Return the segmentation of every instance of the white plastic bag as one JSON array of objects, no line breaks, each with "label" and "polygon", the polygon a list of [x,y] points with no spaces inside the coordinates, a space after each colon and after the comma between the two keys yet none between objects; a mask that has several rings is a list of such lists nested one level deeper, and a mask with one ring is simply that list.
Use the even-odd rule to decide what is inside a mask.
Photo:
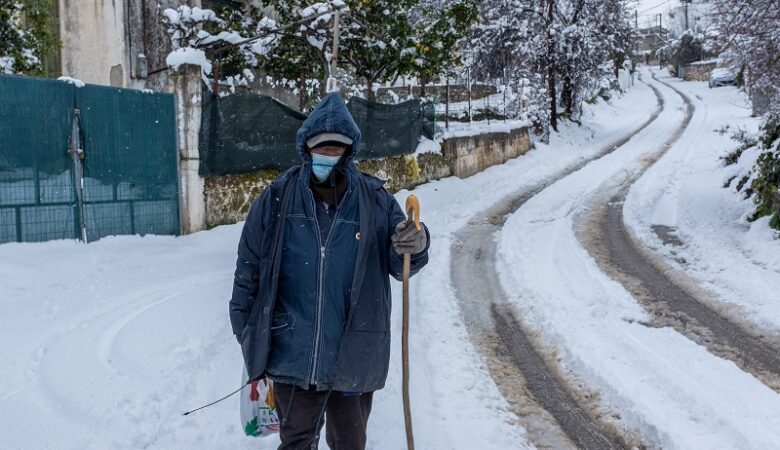
[{"label": "white plastic bag", "polygon": [[[254,381],[249,388],[242,389],[240,399],[240,413],[242,426],[247,436],[265,436],[279,432],[279,420],[272,389],[272,382],[265,378]],[[245,385],[248,381],[248,374],[244,368],[242,381]]]}]

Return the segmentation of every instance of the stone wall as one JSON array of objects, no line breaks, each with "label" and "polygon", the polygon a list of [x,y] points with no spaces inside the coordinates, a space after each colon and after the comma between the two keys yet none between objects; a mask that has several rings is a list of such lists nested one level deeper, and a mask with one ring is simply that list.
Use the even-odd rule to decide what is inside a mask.
[{"label": "stone wall", "polygon": [[491,166],[501,164],[525,153],[531,148],[531,144],[528,127],[512,129],[509,133],[500,132],[448,139],[443,142],[443,154],[447,160],[452,171],[452,174],[460,178],[464,178],[475,174]]},{"label": "stone wall", "polygon": [[[443,141],[441,154],[431,153],[397,156],[383,159],[358,161],[357,165],[360,170],[388,181],[385,186],[392,193],[405,189],[410,189],[420,184],[454,175],[463,178],[473,175],[493,165],[501,164],[525,153],[532,147],[527,127],[522,127],[506,132],[498,132],[474,136],[449,138]],[[247,174],[205,177],[206,224],[209,228],[219,225],[233,223],[244,220],[254,199],[281,173],[277,170],[266,170]]]},{"label": "stone wall", "polygon": [[683,79],[686,81],[708,81],[711,72],[716,66],[716,62],[705,64],[688,64],[684,66],[684,74]]},{"label": "stone wall", "polygon": [[223,224],[235,223],[245,219],[254,200],[281,172],[275,168],[247,174],[205,177],[205,184],[206,224],[208,228]]}]

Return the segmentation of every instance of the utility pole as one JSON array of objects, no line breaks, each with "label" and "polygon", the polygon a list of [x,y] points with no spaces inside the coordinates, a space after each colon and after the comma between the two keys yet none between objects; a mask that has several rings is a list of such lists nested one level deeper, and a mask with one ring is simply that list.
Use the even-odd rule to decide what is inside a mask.
[{"label": "utility pole", "polygon": [[[659,20],[659,30],[658,37],[659,35],[659,40],[662,44],[664,42],[662,34],[662,14],[658,14]],[[662,69],[663,67],[662,61],[660,57],[659,58],[659,69]]]},{"label": "utility pole", "polygon": [[685,27],[686,30],[689,29],[688,5],[693,1],[691,0],[680,0],[683,5],[684,9]]},{"label": "utility pole", "polygon": [[638,26],[638,12],[639,11],[635,10],[635,45],[636,49],[635,53],[638,59],[640,34]]},{"label": "utility pole", "polygon": [[[338,90],[336,79],[337,62],[339,50],[340,24],[340,10],[338,7],[334,12],[333,36],[334,34],[333,42],[333,46],[331,58],[331,63],[329,69],[330,73],[327,81],[326,90],[328,92],[333,92]],[[369,89],[373,88],[369,85]]]}]

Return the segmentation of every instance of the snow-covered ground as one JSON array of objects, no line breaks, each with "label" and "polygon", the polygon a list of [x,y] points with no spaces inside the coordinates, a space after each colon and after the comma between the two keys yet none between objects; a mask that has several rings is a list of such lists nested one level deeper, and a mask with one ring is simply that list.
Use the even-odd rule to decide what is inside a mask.
[{"label": "snow-covered ground", "polygon": [[[669,264],[691,276],[705,288],[715,293],[711,300],[719,310],[730,310],[733,317],[743,318],[780,337],[780,242],[775,231],[768,227],[768,217],[749,224],[746,218],[754,209],[753,203],[733,188],[738,180],[732,181],[730,190],[722,187],[728,180],[751,167],[758,153],[755,149],[745,152],[737,165],[724,168],[720,158],[739,145],[729,135],[739,127],[755,133],[760,119],[750,117],[750,106],[743,93],[732,87],[709,89],[705,82],[683,82],[675,80],[670,82],[689,95],[697,110],[689,129],[675,146],[633,186],[627,197],[624,212],[627,225],[641,243],[665,256]],[[666,244],[655,232],[653,226],[668,227],[679,242]],[[731,130],[724,134],[716,131],[728,125]]]},{"label": "snow-covered ground", "polygon": [[[593,199],[610,186],[618,186],[642,167],[645,158],[651,156],[672,134],[684,117],[682,100],[669,88],[655,83],[666,99],[666,108],[656,121],[615,152],[596,161],[551,186],[531,199],[509,218],[499,238],[499,266],[505,291],[514,296],[518,313],[547,343],[556,347],[564,371],[585,382],[587,386],[600,392],[600,402],[606,409],[618,413],[626,426],[641,433],[648,444],[668,449],[757,449],[776,448],[780,439],[780,396],[731,362],[717,357],[672,329],[649,327],[650,317],[624,287],[601,272],[595,261],[582,247],[576,236],[578,217],[586,213]],[[706,108],[699,108],[684,139],[676,145],[705,145],[713,129]]]},{"label": "snow-covered ground", "polygon": [[[200,406],[239,387],[241,375],[241,354],[230,329],[227,312],[236,248],[241,228],[241,223],[182,237],[110,237],[85,246],[68,240],[36,244],[7,244],[0,247],[0,351],[4,360],[0,370],[0,449],[270,449],[279,444],[277,438],[251,439],[243,436],[236,397],[183,418],[181,412]],[[414,189],[422,204],[422,217],[432,232],[431,264],[412,281],[411,342],[412,407],[417,447],[425,450],[529,448],[524,430],[518,425],[468,337],[450,281],[450,247],[455,233],[475,214],[512,192],[533,187],[600,151],[602,147],[640,125],[657,106],[652,90],[639,83],[632,91],[609,104],[587,105],[582,128],[567,123],[548,145],[540,145],[522,157],[463,180],[449,177]],[[369,426],[369,448],[395,450],[404,446],[400,358],[400,283],[394,283],[393,350],[388,386],[377,394]],[[403,202],[409,191],[396,195]]]}]

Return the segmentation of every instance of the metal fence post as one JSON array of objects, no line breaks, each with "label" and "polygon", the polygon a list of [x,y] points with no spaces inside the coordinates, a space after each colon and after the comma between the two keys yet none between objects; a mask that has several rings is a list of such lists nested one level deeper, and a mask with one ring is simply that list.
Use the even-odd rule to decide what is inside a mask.
[{"label": "metal fence post", "polygon": [[449,78],[447,75],[446,79],[445,98],[445,129],[449,129],[449,90],[450,92],[449,85]]},{"label": "metal fence post", "polygon": [[79,122],[80,116],[80,109],[74,109],[69,150],[73,164],[73,171],[74,187],[76,195],[76,203],[75,208],[78,219],[76,222],[77,230],[77,234],[84,243],[88,243],[85,219],[85,213],[83,193],[84,189],[83,168],[83,163],[84,153],[81,147],[80,134],[80,126]]},{"label": "metal fence post", "polygon": [[470,71],[470,67],[471,66],[467,67],[467,83],[468,105],[468,111],[469,123],[473,122],[472,121],[471,104],[471,84]]}]

